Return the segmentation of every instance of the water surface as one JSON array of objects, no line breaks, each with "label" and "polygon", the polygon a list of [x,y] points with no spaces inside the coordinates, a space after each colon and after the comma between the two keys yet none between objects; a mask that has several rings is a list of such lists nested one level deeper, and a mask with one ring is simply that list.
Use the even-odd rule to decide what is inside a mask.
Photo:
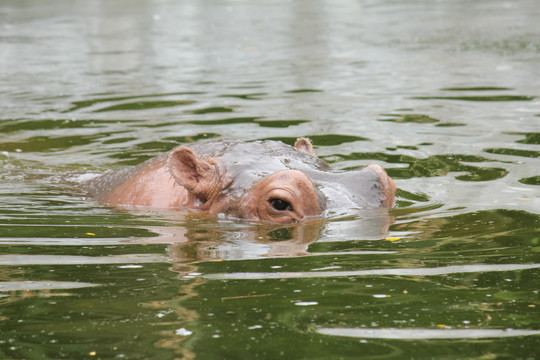
[{"label": "water surface", "polygon": [[[540,356],[540,215],[540,86],[540,8],[535,0],[463,2],[379,1],[203,1],[34,2],[7,0],[0,5],[0,265],[0,357],[13,359],[144,358],[174,359],[315,358],[418,359],[447,358],[533,359]],[[177,146],[207,139],[278,140],[291,144],[300,136],[312,138],[317,153],[337,169],[356,169],[372,162],[382,165],[397,183],[397,208],[390,211],[363,209],[330,214],[324,219],[285,228],[184,211],[123,211],[105,207],[85,197],[76,185],[85,176],[134,165]]]}]

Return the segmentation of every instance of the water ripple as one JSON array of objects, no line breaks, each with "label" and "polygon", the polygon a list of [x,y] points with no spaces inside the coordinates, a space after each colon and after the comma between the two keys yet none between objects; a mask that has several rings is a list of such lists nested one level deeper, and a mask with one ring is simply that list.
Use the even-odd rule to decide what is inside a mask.
[{"label": "water ripple", "polygon": [[0,282],[0,291],[23,291],[38,290],[61,289],[71,289],[100,286],[98,284],[82,282],[70,282],[48,281],[10,281],[6,282]]},{"label": "water ripple", "polygon": [[71,265],[104,264],[115,264],[138,263],[146,263],[167,262],[168,258],[164,256],[155,254],[130,254],[126,255],[106,256],[81,256],[59,255],[0,255],[0,265],[13,265],[17,266],[26,265]]},{"label": "water ripple", "polygon": [[504,264],[502,265],[473,265],[451,266],[432,268],[407,268],[379,269],[348,271],[328,271],[306,272],[284,272],[262,273],[249,272],[239,273],[206,274],[202,276],[207,279],[228,280],[244,280],[267,279],[317,278],[341,277],[362,276],[383,276],[387,275],[404,276],[432,276],[462,273],[490,272],[513,271],[540,268],[540,264]]}]

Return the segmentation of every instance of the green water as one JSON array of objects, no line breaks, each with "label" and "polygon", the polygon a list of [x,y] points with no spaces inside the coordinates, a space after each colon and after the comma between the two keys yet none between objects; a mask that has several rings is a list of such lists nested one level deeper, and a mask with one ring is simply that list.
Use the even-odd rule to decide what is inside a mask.
[{"label": "green water", "polygon": [[[534,0],[465,2],[377,1],[147,1],[82,2],[4,0],[0,5],[0,344],[0,359],[535,359],[540,357],[540,37],[540,8]],[[77,187],[80,176],[135,165],[173,147],[206,139],[279,140],[292,144],[300,136],[312,138],[316,152],[336,169],[354,169],[373,162],[382,165],[397,182],[397,208],[390,211],[367,210],[328,214],[327,218],[286,228],[182,211],[124,211],[107,208],[84,197]]]}]

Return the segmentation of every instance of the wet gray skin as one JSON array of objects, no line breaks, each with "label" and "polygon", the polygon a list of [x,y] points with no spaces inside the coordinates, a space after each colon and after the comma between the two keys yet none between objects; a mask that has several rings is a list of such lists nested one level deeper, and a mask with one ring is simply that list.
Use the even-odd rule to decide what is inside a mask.
[{"label": "wet gray skin", "polygon": [[[395,185],[379,165],[370,165],[358,170],[348,171],[333,171],[325,161],[315,156],[310,143],[304,139],[299,139],[298,144],[303,141],[309,147],[302,150],[276,141],[265,141],[245,142],[233,140],[226,140],[203,142],[189,146],[200,159],[216,158],[222,171],[232,180],[221,193],[226,193],[230,203],[241,201],[242,197],[259,182],[270,175],[283,170],[297,170],[308,176],[315,186],[319,200],[319,207],[322,213],[329,210],[359,208],[392,207],[394,202]],[[106,174],[89,181],[85,186],[89,194],[101,200],[116,187],[130,177],[149,167],[159,168],[168,165],[170,151],[132,168]],[[236,216],[233,209],[221,211],[232,216]]]},{"label": "wet gray skin", "polygon": [[320,195],[322,210],[357,207],[361,208],[374,207],[381,207],[386,197],[382,192],[379,174],[367,168],[353,171],[332,171],[329,165],[323,160],[278,141],[268,141],[244,142],[232,140],[224,140],[217,142],[206,142],[195,144],[192,148],[199,156],[208,157],[219,157],[226,166],[228,174],[233,175],[233,182],[228,190],[231,196],[239,197],[255,183],[267,176],[279,171],[288,169],[297,170],[307,175],[315,185]]}]

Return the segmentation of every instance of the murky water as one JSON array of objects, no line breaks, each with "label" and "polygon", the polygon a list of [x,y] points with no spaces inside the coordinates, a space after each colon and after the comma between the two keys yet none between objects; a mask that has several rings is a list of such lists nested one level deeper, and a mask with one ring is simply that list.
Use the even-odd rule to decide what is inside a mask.
[{"label": "murky water", "polygon": [[[479,359],[534,359],[540,357],[540,81],[540,8],[537,1],[272,1],[260,3],[240,1],[96,1],[84,2],[3,0],[0,7],[0,358],[20,359],[141,358],[249,359],[254,358]],[[278,139],[290,144],[300,135],[312,138],[318,154],[338,169],[354,169],[369,163],[382,164],[398,185],[398,207],[390,212],[371,210],[332,214],[326,219],[290,227],[264,225],[187,212],[123,211],[106,208],[84,197],[76,186],[81,174],[98,173],[135,164],[176,146],[210,138]]]}]

